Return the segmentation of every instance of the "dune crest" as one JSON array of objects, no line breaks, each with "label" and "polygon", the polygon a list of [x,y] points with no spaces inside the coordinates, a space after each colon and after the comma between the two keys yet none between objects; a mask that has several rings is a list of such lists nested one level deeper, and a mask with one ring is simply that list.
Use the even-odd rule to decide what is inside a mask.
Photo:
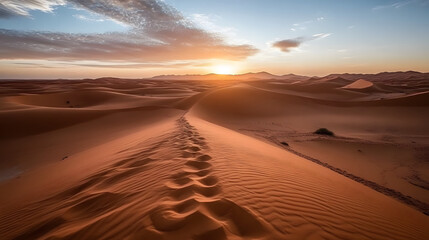
[{"label": "dune crest", "polygon": [[368,81],[364,79],[359,79],[355,81],[354,82],[347,85],[341,88],[350,89],[363,89],[372,87],[374,85],[373,83]]}]

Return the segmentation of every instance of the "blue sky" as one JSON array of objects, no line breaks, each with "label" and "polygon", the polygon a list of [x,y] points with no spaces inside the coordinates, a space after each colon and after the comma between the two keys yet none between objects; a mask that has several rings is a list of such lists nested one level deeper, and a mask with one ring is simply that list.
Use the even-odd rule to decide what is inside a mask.
[{"label": "blue sky", "polygon": [[25,31],[47,31],[73,33],[99,33],[113,31],[126,31],[127,27],[117,22],[111,20],[98,14],[93,13],[84,9],[78,9],[69,4],[64,6],[56,6],[52,12],[45,12],[37,10],[33,10],[29,11],[29,16],[13,17],[4,19],[0,19],[0,28]]},{"label": "blue sky", "polygon": [[[0,78],[29,78],[34,75],[40,78],[70,77],[74,78],[107,76],[128,77],[145,77],[158,74],[207,73],[223,69],[224,73],[237,73],[253,71],[268,71],[278,74],[292,73],[308,75],[321,75],[337,72],[372,72],[408,70],[429,72],[429,0],[395,0],[326,1],[307,0],[299,1],[277,0],[219,0],[215,1],[195,0],[137,0],[126,6],[117,1],[53,0],[36,0],[34,5],[19,1],[3,1],[0,6],[0,69]],[[84,70],[77,74],[75,68]]]}]

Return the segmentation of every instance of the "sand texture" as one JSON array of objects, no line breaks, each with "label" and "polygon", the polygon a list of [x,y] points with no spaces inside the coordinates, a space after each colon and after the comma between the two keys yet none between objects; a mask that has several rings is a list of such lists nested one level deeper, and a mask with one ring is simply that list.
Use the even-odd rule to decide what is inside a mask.
[{"label": "sand texture", "polygon": [[[188,76],[191,80],[177,80],[181,76],[162,76],[151,79],[136,80],[107,78],[91,80],[4,80],[0,85],[0,239],[193,239],[202,240],[243,239],[373,239],[424,240],[429,238],[429,87],[427,74],[407,73],[364,75],[331,75],[324,78],[309,78],[293,75],[276,76],[259,73],[258,77],[268,77],[273,79],[246,79],[246,74],[235,80],[206,74],[201,81],[197,75]],[[333,132],[333,136],[313,133],[320,128],[326,128]],[[401,76],[409,80],[405,86],[399,80]]]}]

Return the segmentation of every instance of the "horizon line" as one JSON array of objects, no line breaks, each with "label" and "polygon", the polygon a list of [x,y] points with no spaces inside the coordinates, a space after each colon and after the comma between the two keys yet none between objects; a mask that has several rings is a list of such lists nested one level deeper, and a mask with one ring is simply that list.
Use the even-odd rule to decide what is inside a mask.
[{"label": "horizon line", "polygon": [[248,74],[253,74],[266,73],[275,76],[279,77],[287,75],[294,75],[304,77],[315,78],[313,77],[322,78],[332,75],[347,75],[345,74],[354,75],[362,74],[367,75],[375,75],[385,73],[405,73],[410,72],[422,74],[429,74],[429,72],[423,72],[412,70],[408,70],[404,71],[385,71],[374,73],[363,73],[351,72],[335,73],[331,73],[324,75],[310,75],[312,76],[291,73],[279,74],[273,74],[267,71],[252,72],[248,72],[235,74],[217,74],[212,72],[203,74],[164,74],[147,77],[140,77],[130,78],[126,77],[104,76],[92,78],[87,77],[77,78],[62,78],[58,77],[54,78],[0,78],[0,82],[2,80],[11,80],[9,81],[18,80],[94,80],[106,78],[112,78],[130,80],[139,80],[150,79],[158,77],[167,76],[206,76],[210,75],[227,76],[240,76]]}]

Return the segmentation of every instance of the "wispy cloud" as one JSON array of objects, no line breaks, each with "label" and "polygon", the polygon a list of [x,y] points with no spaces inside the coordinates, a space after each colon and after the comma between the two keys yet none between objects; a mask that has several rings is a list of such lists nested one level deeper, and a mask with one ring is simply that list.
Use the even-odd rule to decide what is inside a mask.
[{"label": "wispy cloud", "polygon": [[223,27],[216,24],[215,21],[219,20],[221,16],[215,15],[210,15],[198,13],[193,13],[195,14],[191,14],[190,21],[195,22],[198,26],[211,31],[214,32],[224,33],[227,32],[232,31],[233,29],[229,27]]},{"label": "wispy cloud", "polygon": [[36,60],[4,60],[3,63],[10,65],[14,65],[20,68],[53,68],[74,66],[96,68],[128,68],[132,69],[139,68],[161,68],[165,69],[167,68],[186,67],[203,66],[203,64],[209,64],[204,61],[181,61],[159,62],[147,62],[143,63],[127,62],[120,61],[118,62],[112,61],[108,62],[104,61],[90,61],[86,60],[82,61],[58,61]]},{"label": "wispy cloud", "polygon": [[329,33],[318,33],[320,34],[315,34],[310,38],[308,39],[311,40],[320,39],[328,37],[333,34]]},{"label": "wispy cloud", "polygon": [[313,40],[322,39],[327,37],[331,35],[331,33],[318,33],[320,34],[315,34],[310,37],[298,37],[298,38],[282,40],[272,43],[272,47],[280,49],[280,51],[285,52],[289,52],[293,49],[299,47],[302,43]]},{"label": "wispy cloud", "polygon": [[191,14],[189,19],[199,27],[210,32],[214,33],[219,36],[220,36],[227,42],[231,44],[247,44],[250,42],[246,39],[243,39],[239,37],[237,33],[237,29],[232,27],[224,26],[220,25],[219,22],[222,18],[220,16],[213,14],[207,14],[195,13]]},{"label": "wispy cloud", "polygon": [[305,21],[292,24],[292,27],[289,29],[294,32],[299,31],[303,31],[308,29],[309,25],[316,23],[325,21],[326,19],[325,17],[321,16],[314,19]]},{"label": "wispy cloud", "polygon": [[77,10],[82,11],[86,11],[85,14],[75,14],[72,16],[79,20],[83,21],[92,22],[103,22],[110,21],[120,25],[124,27],[128,27],[128,25],[124,23],[114,19],[108,18],[110,17],[105,17],[99,14],[91,12],[87,12],[85,9],[79,8],[74,8]]},{"label": "wispy cloud", "polygon": [[106,20],[102,18],[95,18],[87,16],[80,14],[76,14],[72,16],[80,20],[87,21],[102,22],[103,22]]},{"label": "wispy cloud", "polygon": [[119,64],[109,63],[110,64],[96,62],[94,63],[64,63],[64,65],[70,65],[82,67],[106,68],[128,68],[132,69],[137,68],[173,68],[190,66],[194,66],[194,64],[188,62],[184,63],[171,63],[167,64],[163,63],[117,63]]},{"label": "wispy cloud", "polygon": [[[119,32],[100,34],[75,34],[44,32],[26,32],[0,29],[0,59],[36,59],[65,60],[112,60],[133,61],[138,63],[150,61],[165,61],[203,59],[220,59],[239,60],[254,54],[259,50],[249,45],[235,45],[226,43],[221,37],[196,26],[179,12],[162,1],[152,0],[130,0],[126,1],[118,0],[105,1],[101,0],[70,0],[67,2],[96,14],[128,25],[131,29],[127,32]],[[14,11],[18,14],[25,15],[35,6],[46,11],[51,11],[53,6],[65,3],[61,1],[47,1],[38,0],[34,1],[13,1],[15,5],[10,2],[2,3],[9,11]],[[84,16],[79,16],[84,20]]]},{"label": "wispy cloud", "polygon": [[15,15],[19,15],[28,16],[30,10],[37,10],[45,12],[49,12],[53,11],[54,7],[60,5],[65,5],[65,0],[2,0],[0,3],[0,17],[9,17]]},{"label": "wispy cloud", "polygon": [[429,1],[427,0],[401,0],[403,1],[399,1],[389,4],[383,5],[379,5],[372,8],[374,11],[386,9],[399,9],[408,5],[414,4],[427,5],[429,4]]}]

